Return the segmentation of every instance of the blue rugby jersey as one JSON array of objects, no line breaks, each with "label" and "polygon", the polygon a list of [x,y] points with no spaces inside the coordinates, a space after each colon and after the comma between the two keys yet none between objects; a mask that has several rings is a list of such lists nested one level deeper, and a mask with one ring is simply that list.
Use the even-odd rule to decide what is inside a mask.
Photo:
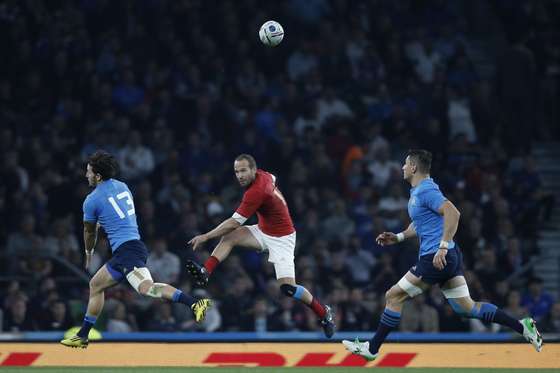
[{"label": "blue rugby jersey", "polygon": [[132,194],[126,184],[116,179],[109,179],[98,185],[86,198],[83,204],[84,221],[99,223],[107,233],[112,251],[113,252],[123,243],[127,241],[140,239]]},{"label": "blue rugby jersey", "polygon": [[[420,242],[419,256],[435,253],[438,249],[443,236],[444,221],[443,217],[438,211],[442,204],[447,200],[440,190],[438,185],[434,182],[432,178],[423,179],[416,187],[411,188],[410,193],[410,198],[408,204],[408,212]],[[455,241],[449,241],[449,249],[455,248]]]}]

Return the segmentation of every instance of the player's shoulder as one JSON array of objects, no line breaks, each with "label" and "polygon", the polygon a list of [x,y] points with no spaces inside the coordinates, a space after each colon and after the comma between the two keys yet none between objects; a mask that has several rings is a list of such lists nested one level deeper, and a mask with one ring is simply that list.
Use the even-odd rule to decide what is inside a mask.
[{"label": "player's shoulder", "polygon": [[258,169],[256,173],[255,178],[253,182],[248,189],[262,189],[272,182],[271,174],[261,169]]},{"label": "player's shoulder", "polygon": [[429,179],[424,180],[420,185],[419,191],[422,193],[437,191],[440,191],[439,185],[431,178],[427,178]]},{"label": "player's shoulder", "polygon": [[113,178],[112,178],[107,181],[110,185],[114,186],[128,189],[128,185],[124,182],[120,180]]}]

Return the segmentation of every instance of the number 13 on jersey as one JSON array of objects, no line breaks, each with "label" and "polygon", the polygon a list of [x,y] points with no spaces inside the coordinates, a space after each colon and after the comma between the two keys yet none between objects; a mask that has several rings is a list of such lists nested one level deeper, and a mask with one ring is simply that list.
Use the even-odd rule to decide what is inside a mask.
[{"label": "number 13 on jersey", "polygon": [[[116,195],[116,196],[119,201],[125,199],[125,203],[129,206],[126,206],[126,212],[128,216],[135,215],[135,209],[133,201],[131,195],[128,191],[124,191]],[[120,218],[123,219],[127,216],[125,214],[117,202],[114,197],[110,196],[108,200]]]}]

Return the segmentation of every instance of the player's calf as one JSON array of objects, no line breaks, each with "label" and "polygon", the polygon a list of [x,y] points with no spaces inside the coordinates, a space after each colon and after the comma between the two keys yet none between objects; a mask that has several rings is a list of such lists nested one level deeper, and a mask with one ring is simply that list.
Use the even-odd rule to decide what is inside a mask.
[{"label": "player's calf", "polygon": [[[466,318],[470,318],[479,319],[486,322],[491,322],[506,326],[519,333],[519,334],[523,334],[523,325],[517,320],[509,315],[493,304],[485,302],[474,302],[470,297],[470,295],[454,298],[450,295],[464,295],[464,289],[463,292],[450,293],[448,289],[444,294],[453,310],[458,314]],[[468,292],[468,287],[466,291]]]},{"label": "player's calf", "polygon": [[323,305],[315,298],[311,294],[306,288],[300,285],[293,285],[285,283],[281,283],[280,289],[283,294],[298,300],[305,304],[312,309],[319,319],[325,334],[328,338],[331,338],[335,330],[334,315],[331,308],[327,305]]}]

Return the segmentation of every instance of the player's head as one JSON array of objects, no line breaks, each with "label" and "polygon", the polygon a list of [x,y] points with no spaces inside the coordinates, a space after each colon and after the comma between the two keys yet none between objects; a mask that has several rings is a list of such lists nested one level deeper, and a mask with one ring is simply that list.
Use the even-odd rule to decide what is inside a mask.
[{"label": "player's head", "polygon": [[99,150],[89,156],[88,161],[86,175],[89,185],[94,187],[103,181],[107,180],[115,176],[118,170],[118,164],[114,156],[107,152],[102,150]]},{"label": "player's head", "polygon": [[403,172],[403,178],[408,181],[411,181],[414,176],[425,176],[430,174],[431,163],[432,159],[432,155],[430,151],[419,149],[412,149],[409,150],[404,164],[402,168]]},{"label": "player's head", "polygon": [[238,181],[242,187],[247,187],[252,183],[255,178],[257,167],[255,159],[250,155],[246,154],[242,154],[235,158],[234,169],[236,177]]}]

